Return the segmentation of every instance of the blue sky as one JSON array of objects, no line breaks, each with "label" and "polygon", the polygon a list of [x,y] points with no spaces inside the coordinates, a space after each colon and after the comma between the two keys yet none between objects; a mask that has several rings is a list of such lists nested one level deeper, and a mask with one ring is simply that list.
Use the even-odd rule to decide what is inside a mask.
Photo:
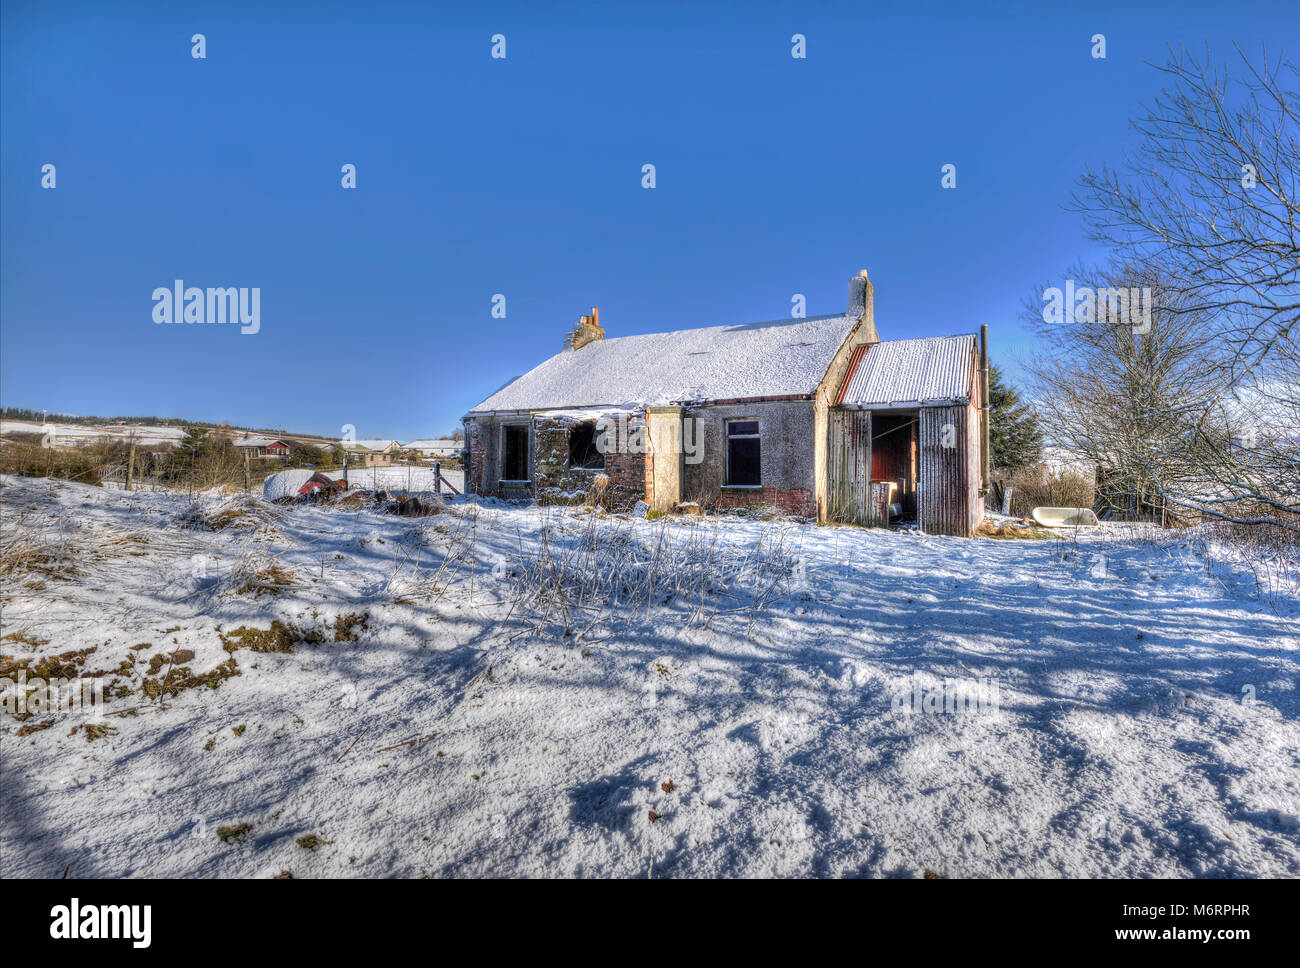
[{"label": "blue sky", "polygon": [[[876,323],[884,339],[962,332],[989,323],[994,358],[1010,368],[1032,345],[1016,318],[1022,300],[1093,251],[1078,216],[1063,209],[1084,165],[1115,161],[1132,140],[1128,119],[1158,91],[1167,44],[1206,45],[1225,61],[1232,42],[1298,51],[1300,7],[1293,3],[762,3],[34,3],[5,0],[0,18],[0,403],[78,413],[170,415],[333,435],[351,423],[360,437],[417,437],[445,431],[490,391],[554,353],[577,318],[597,304],[608,336],[789,316],[793,293],[806,294],[809,315],[841,311],[850,274],[867,267],[876,289]],[[155,325],[151,292],[179,278],[188,285],[261,287],[261,329]],[[342,164],[357,165],[357,189],[340,187]],[[957,189],[940,188],[942,165],[957,165]],[[790,57],[793,33],[807,36],[807,59]],[[1106,34],[1107,59],[1091,58],[1092,34]],[[41,189],[41,165],[56,165],[57,188]],[[207,59],[191,58],[192,34],[206,35]],[[641,188],[641,166],[656,165],[657,188]],[[490,58],[494,33],[506,35],[506,59]],[[493,294],[506,295],[507,318],[491,317]]]}]

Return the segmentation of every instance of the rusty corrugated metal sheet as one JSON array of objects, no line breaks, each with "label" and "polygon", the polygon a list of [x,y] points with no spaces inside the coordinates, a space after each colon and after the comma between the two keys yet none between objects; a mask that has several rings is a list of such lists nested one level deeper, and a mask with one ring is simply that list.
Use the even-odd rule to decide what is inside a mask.
[{"label": "rusty corrugated metal sheet", "polygon": [[852,375],[856,372],[863,356],[871,344],[865,344],[855,347],[851,355],[846,371],[846,377],[841,386],[835,402],[836,405],[843,404],[845,395],[850,385]]},{"label": "rusty corrugated metal sheet", "polygon": [[944,405],[968,402],[971,398],[977,346],[975,334],[885,341],[868,346],[864,354],[855,353],[837,401],[844,406],[871,409]]},{"label": "rusty corrugated metal sheet", "polygon": [[918,524],[924,533],[970,536],[978,526],[982,512],[978,504],[979,466],[978,419],[967,404],[944,407],[927,407],[920,410],[918,505]]},{"label": "rusty corrugated metal sheet", "polygon": [[828,451],[829,462],[827,518],[832,521],[862,524],[872,524],[872,511],[869,500],[871,457],[871,415],[869,411],[837,410],[830,411]]}]

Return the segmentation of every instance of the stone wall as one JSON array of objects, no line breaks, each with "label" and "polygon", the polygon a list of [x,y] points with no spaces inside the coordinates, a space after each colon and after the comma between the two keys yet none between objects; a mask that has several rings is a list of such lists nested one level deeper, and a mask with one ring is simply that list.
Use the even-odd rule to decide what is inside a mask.
[{"label": "stone wall", "polygon": [[[772,401],[759,403],[710,406],[688,410],[686,417],[698,419],[701,462],[692,464],[688,455],[684,469],[683,500],[699,502],[703,507],[731,508],[767,504],[791,514],[811,515],[815,513],[813,453],[814,411],[812,401]],[[761,487],[734,487],[726,485],[726,422],[734,418],[759,421]]]},{"label": "stone wall", "polygon": [[[492,415],[472,418],[466,421],[466,434],[469,452],[466,486],[467,492],[513,500],[535,499],[541,503],[583,504],[601,474],[608,476],[609,484],[605,503],[611,508],[626,508],[644,497],[646,484],[646,457],[642,454],[606,452],[604,470],[569,467],[569,433],[572,427],[587,420],[585,416],[541,412],[530,415]],[[528,423],[530,482],[525,486],[501,482],[503,428],[509,424]],[[593,414],[589,419],[596,420],[601,415]]]},{"label": "stone wall", "polygon": [[[687,410],[683,416],[697,420],[700,463],[681,465],[681,500],[699,502],[705,509],[768,505],[788,514],[815,515],[813,455],[814,414],[812,401],[771,401],[758,403],[709,406]],[[538,413],[530,415],[490,416],[467,420],[466,434],[470,453],[467,486],[472,493],[515,499],[534,498],[543,503],[582,503],[602,472],[610,480],[606,506],[625,509],[643,498],[655,506],[655,455],[627,452],[628,448],[606,447],[604,471],[569,467],[569,431],[575,425],[600,414]],[[759,421],[761,487],[727,486],[725,424],[728,419],[749,419]],[[523,422],[530,424],[530,482],[527,487],[500,484],[502,427]],[[632,428],[645,428],[639,414],[632,421]],[[678,460],[662,454],[660,460]]]},{"label": "stone wall", "polygon": [[[466,492],[512,500],[527,500],[533,497],[533,483],[511,483],[503,485],[500,479],[504,428],[509,425],[530,425],[531,419],[528,414],[477,416],[464,421],[469,459],[466,481]],[[533,466],[535,446],[534,435],[530,431],[528,466]]]}]

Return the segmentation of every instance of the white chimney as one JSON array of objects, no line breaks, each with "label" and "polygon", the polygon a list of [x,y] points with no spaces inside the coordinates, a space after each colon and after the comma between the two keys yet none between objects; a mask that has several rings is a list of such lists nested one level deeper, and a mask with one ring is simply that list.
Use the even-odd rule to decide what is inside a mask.
[{"label": "white chimney", "polygon": [[850,279],[849,285],[848,304],[846,315],[857,318],[863,325],[869,340],[875,342],[879,341],[874,322],[874,291],[866,270],[862,269]]}]

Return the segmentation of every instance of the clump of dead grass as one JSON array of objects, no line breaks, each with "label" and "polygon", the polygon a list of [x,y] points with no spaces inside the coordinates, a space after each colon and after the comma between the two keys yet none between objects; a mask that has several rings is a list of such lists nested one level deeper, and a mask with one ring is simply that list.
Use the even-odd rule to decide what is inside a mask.
[{"label": "clump of dead grass", "polygon": [[760,615],[786,591],[797,563],[791,544],[791,527],[775,527],[742,550],[723,543],[717,527],[671,528],[664,519],[647,529],[619,516],[604,520],[589,514],[577,529],[545,513],[538,537],[514,559],[492,570],[514,590],[510,615],[524,613],[539,623],[559,622],[568,627],[580,619],[588,629],[609,610],[646,616],[663,607],[682,609],[678,619],[686,627],[708,627],[720,615],[740,615],[750,635]]},{"label": "clump of dead grass", "polygon": [[216,532],[227,531],[249,531],[272,528],[283,512],[276,507],[250,495],[238,494],[215,502],[205,502],[199,499],[192,500],[177,516],[178,523],[185,527]]},{"label": "clump of dead grass", "polygon": [[47,644],[49,640],[37,638],[26,630],[21,630],[0,636],[0,640],[13,642],[25,645],[34,649]]},{"label": "clump of dead grass", "polygon": [[245,560],[236,565],[232,572],[232,580],[235,584],[235,594],[252,594],[256,597],[267,595],[277,596],[283,594],[284,590],[298,584],[292,571],[274,562],[260,567]]},{"label": "clump of dead grass", "polygon": [[1011,521],[997,522],[984,520],[976,531],[976,536],[998,539],[1044,540],[1052,538],[1051,534],[1040,529],[1027,527]]},{"label": "clump of dead grass", "polygon": [[110,737],[117,734],[117,728],[106,724],[86,723],[83,728],[83,733],[87,741],[92,742],[97,739],[101,738]]}]

